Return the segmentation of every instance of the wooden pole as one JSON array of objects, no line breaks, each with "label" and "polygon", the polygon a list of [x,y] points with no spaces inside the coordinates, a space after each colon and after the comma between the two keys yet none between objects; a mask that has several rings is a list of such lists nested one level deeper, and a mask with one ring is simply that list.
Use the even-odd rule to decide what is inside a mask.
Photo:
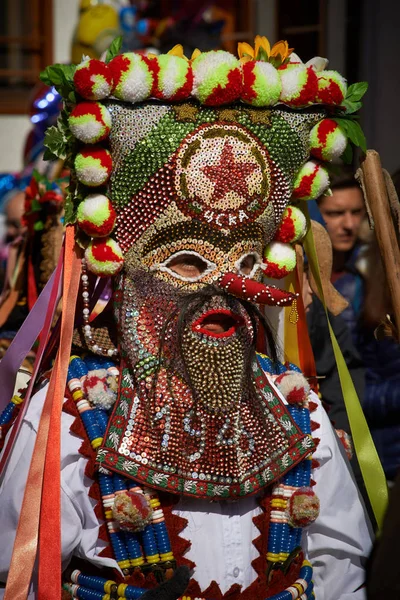
[{"label": "wooden pole", "polygon": [[361,165],[363,177],[364,190],[374,223],[376,236],[385,270],[392,303],[393,311],[397,332],[397,341],[400,342],[399,336],[400,320],[400,251],[390,209],[388,194],[379,155],[375,150],[368,150],[365,158]]}]

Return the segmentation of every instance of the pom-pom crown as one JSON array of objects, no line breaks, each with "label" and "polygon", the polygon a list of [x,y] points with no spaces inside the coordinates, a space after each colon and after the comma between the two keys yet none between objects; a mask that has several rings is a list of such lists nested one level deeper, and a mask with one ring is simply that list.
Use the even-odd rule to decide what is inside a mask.
[{"label": "pom-pom crown", "polygon": [[133,53],[127,53],[117,56],[110,61],[109,65],[114,81],[114,86],[113,95],[121,100],[135,103],[143,101],[147,99],[154,94],[156,86],[158,72],[159,68],[157,60]]},{"label": "pom-pom crown", "polygon": [[157,99],[172,101],[181,101],[189,97],[192,91],[193,83],[193,72],[190,62],[181,57],[168,54],[158,56],[154,60],[158,61],[158,71],[157,84],[153,94]]},{"label": "pom-pom crown", "polygon": [[318,90],[318,82],[317,75],[313,67],[295,63],[290,63],[280,68],[280,72],[282,88],[280,99],[283,103],[293,107],[299,107],[306,106],[315,102]]},{"label": "pom-pom crown", "polygon": [[101,277],[104,277],[116,275],[122,268],[124,260],[122,252],[117,242],[111,238],[101,238],[92,240],[86,249],[85,253],[85,257],[88,269],[93,273]]},{"label": "pom-pom crown", "polygon": [[88,100],[101,100],[109,96],[113,88],[113,79],[112,74],[107,64],[97,59],[90,59],[83,62],[77,66],[74,76],[74,83],[76,91],[84,98]]},{"label": "pom-pom crown", "polygon": [[318,162],[312,160],[306,162],[295,178],[294,187],[292,196],[297,199],[309,200],[310,199],[315,199],[322,195],[326,191],[329,186],[329,176],[327,170]]},{"label": "pom-pom crown", "polygon": [[194,80],[193,85],[193,96],[197,98],[202,104],[212,106],[230,103],[240,98],[242,90],[242,75],[239,62],[231,53],[221,50],[202,53],[194,60],[192,64]]},{"label": "pom-pom crown", "polygon": [[116,213],[109,198],[101,194],[90,194],[85,199],[78,207],[77,214],[77,222],[80,228],[88,235],[92,237],[99,237],[103,238],[111,233],[114,227],[116,219]]},{"label": "pom-pom crown", "polygon": [[310,153],[315,157],[321,160],[327,161],[331,161],[340,157],[346,148],[348,139],[346,135],[336,121],[329,119],[325,119],[313,127],[310,133],[310,145],[311,143]]},{"label": "pom-pom crown", "polygon": [[78,180],[85,185],[89,187],[95,187],[103,185],[107,182],[111,174],[112,168],[112,160],[110,152],[106,149],[100,146],[93,147],[89,146],[84,148],[76,155],[75,162],[75,169]]},{"label": "pom-pom crown", "polygon": [[268,277],[275,279],[280,279],[287,276],[296,266],[296,253],[293,247],[288,244],[286,244],[279,242],[271,242],[266,248],[264,252],[264,263],[262,267],[263,273]]},{"label": "pom-pom crown", "polygon": [[318,80],[318,89],[316,101],[324,104],[333,105],[340,105],[343,101],[346,95],[347,89],[347,83],[344,77],[343,77],[336,71],[329,70],[327,71],[323,71],[317,74]]},{"label": "pom-pom crown", "polygon": [[87,144],[95,144],[105,139],[109,136],[111,125],[111,115],[105,106],[99,102],[83,102],[76,105],[69,116],[69,125],[72,133],[77,139]]},{"label": "pom-pom crown", "polygon": [[307,229],[307,221],[303,212],[298,208],[294,206],[288,206],[285,210],[280,224],[275,236],[275,241],[286,243],[293,243],[299,241],[305,236]]},{"label": "pom-pom crown", "polygon": [[242,100],[254,106],[271,106],[276,104],[279,100],[282,89],[282,83],[279,73],[271,63],[259,61],[248,61],[242,65],[243,77],[243,85]]}]

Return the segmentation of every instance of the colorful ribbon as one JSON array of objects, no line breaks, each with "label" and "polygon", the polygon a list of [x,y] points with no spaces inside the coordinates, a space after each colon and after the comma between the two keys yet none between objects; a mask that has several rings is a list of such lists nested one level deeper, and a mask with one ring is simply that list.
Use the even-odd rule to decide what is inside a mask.
[{"label": "colorful ribbon", "polygon": [[[4,389],[0,404],[8,399],[6,394],[10,394],[10,390],[7,391],[6,385],[13,387],[19,366],[31,347],[32,337],[36,339],[40,332],[40,342],[36,355],[32,374],[24,400],[2,454],[0,464],[0,478],[8,460],[30,402],[33,388],[39,369],[50,331],[55,311],[61,296],[61,282],[63,270],[63,251],[62,249],[57,267],[39,297],[37,302],[20,329],[19,336],[17,335],[0,364],[0,389]],[[44,329],[40,330],[42,315],[45,315]]]},{"label": "colorful ribbon", "polygon": [[[40,522],[40,541],[39,596],[40,600],[61,597],[61,545],[60,484],[60,431],[61,409],[64,393],[74,322],[75,305],[79,285],[80,269],[80,259],[74,253],[74,234],[73,227],[67,227],[64,254],[63,305],[60,344],[51,377],[39,425],[18,524],[4,600],[26,600],[33,571],[38,545]],[[50,433],[50,425],[55,431]],[[41,501],[45,508],[41,511]],[[42,486],[45,481],[47,487]]]},{"label": "colorful ribbon", "polygon": [[338,370],[341,387],[357,457],[373,512],[377,523],[378,532],[381,528],[388,501],[388,495],[385,475],[375,447],[361,406],[352,379],[330,323],[329,316],[325,302],[316,248],[310,224],[310,220],[306,203],[302,201],[302,210],[306,215],[309,225],[307,234],[303,243],[318,290],[326,313],[330,336]]}]

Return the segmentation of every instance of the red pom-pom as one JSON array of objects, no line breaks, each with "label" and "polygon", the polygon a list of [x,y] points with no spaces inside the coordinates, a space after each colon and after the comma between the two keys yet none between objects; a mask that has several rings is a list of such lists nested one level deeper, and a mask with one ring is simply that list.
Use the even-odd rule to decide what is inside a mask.
[{"label": "red pom-pom", "polygon": [[292,494],[289,500],[287,510],[289,519],[288,522],[293,527],[304,527],[315,521],[319,514],[320,504],[319,499],[311,488],[300,488]]},{"label": "red pom-pom", "polygon": [[275,384],[278,388],[289,404],[302,404],[307,401],[310,391],[310,387],[305,377],[300,373],[296,371],[287,371],[279,375],[275,380]]},{"label": "red pom-pom", "polygon": [[234,102],[236,100],[241,96],[243,85],[242,74],[238,67],[228,72],[228,82],[226,86],[218,85],[204,102],[205,105],[210,106],[217,106]]},{"label": "red pom-pom", "polygon": [[113,77],[108,65],[100,60],[95,59],[91,59],[77,66],[74,76],[74,83],[76,91],[84,98],[90,100],[100,100],[109,96],[113,87]]},{"label": "red pom-pom", "polygon": [[130,491],[126,491],[116,495],[112,511],[114,519],[118,522],[121,529],[128,531],[143,531],[144,529],[151,521],[153,511],[149,503],[143,494]]}]

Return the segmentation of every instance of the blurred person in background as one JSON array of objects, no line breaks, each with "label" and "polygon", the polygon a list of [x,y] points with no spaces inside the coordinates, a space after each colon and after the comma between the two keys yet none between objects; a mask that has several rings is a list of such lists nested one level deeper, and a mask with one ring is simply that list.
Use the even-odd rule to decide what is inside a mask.
[{"label": "blurred person in background", "polygon": [[332,243],[333,253],[333,261],[331,281],[335,287],[348,302],[348,306],[341,314],[353,337],[357,345],[357,324],[363,304],[364,292],[364,283],[362,263],[365,249],[365,245],[360,239],[361,230],[366,212],[362,192],[354,176],[353,170],[349,167],[343,167],[337,175],[333,176],[331,185],[332,195],[320,197],[317,202],[323,220]]},{"label": "blurred person in background", "polygon": [[14,240],[23,233],[24,229],[22,218],[24,213],[25,193],[19,190],[13,190],[12,194],[7,203],[5,209],[5,243],[8,244]]},{"label": "blurred person in background", "polygon": [[362,306],[364,294],[364,282],[361,270],[361,264],[365,246],[360,239],[361,228],[365,215],[364,199],[360,187],[354,177],[354,173],[351,167],[342,167],[339,173],[332,178],[331,188],[332,196],[321,196],[317,201],[320,212],[332,243],[333,253],[333,260],[331,281],[335,287],[350,304],[341,314],[356,341],[356,327]]},{"label": "blurred person in background", "polygon": [[[376,239],[371,243],[366,257],[370,268],[366,272],[364,305],[361,314],[359,333],[359,346],[362,359],[366,369],[366,387],[363,404],[363,408],[379,455],[388,481],[394,481],[400,465],[400,346],[392,336],[392,328],[391,321],[387,319],[387,315],[393,314],[390,294]],[[400,170],[393,175],[393,179],[398,195],[400,191]]]}]

